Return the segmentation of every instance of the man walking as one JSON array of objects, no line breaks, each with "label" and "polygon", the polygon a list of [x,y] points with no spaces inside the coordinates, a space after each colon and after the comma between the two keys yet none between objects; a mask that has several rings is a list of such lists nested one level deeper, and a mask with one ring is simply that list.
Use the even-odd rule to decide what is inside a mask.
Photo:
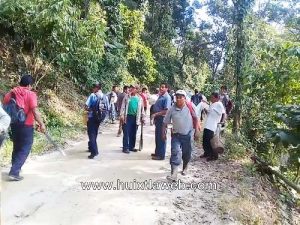
[{"label": "man walking", "polygon": [[207,158],[207,161],[217,160],[218,158],[218,153],[215,153],[212,148],[211,144],[211,140],[216,132],[218,124],[219,122],[223,123],[225,119],[225,110],[222,103],[220,101],[220,97],[218,92],[213,92],[211,96],[211,101],[212,103],[209,108],[207,117],[206,122],[204,127],[203,140],[203,144],[204,154],[199,157],[202,158]]},{"label": "man walking", "polygon": [[131,84],[130,89],[130,94],[125,96],[123,100],[123,101],[120,114],[120,120],[123,121],[123,152],[126,153],[130,153],[130,151],[138,152],[136,148],[135,150],[136,136],[136,135],[138,127],[141,123],[145,124],[145,115],[143,102],[142,98],[138,95],[138,91],[139,87],[137,85],[133,86]]},{"label": "man walking", "polygon": [[195,88],[195,93],[191,98],[191,102],[193,102],[196,107],[199,103],[201,103],[202,99],[202,97],[201,93],[198,93],[200,92],[196,89]]},{"label": "man walking", "polygon": [[112,122],[113,123],[114,123],[117,115],[115,114],[117,114],[117,110],[116,106],[117,100],[118,87],[114,85],[112,88],[112,91],[109,93],[108,94],[109,105],[110,111],[110,118]]},{"label": "man walking", "polygon": [[162,132],[163,122],[164,116],[165,116],[168,109],[170,109],[171,105],[171,98],[169,94],[168,93],[168,86],[165,82],[160,85],[160,94],[157,100],[153,106],[153,108],[154,114],[153,114],[151,119],[155,120],[154,121],[155,127],[155,143],[156,145],[154,154],[151,154],[153,160],[164,160],[165,158],[166,146],[166,140],[162,138]]},{"label": "man walking", "polygon": [[37,99],[36,93],[32,91],[32,85],[34,81],[32,75],[23,75],[20,81],[20,86],[13,88],[9,93],[5,95],[4,100],[4,105],[7,105],[11,103],[11,101],[16,102],[17,107],[23,110],[25,117],[23,122],[17,121],[11,124],[12,138],[13,143],[12,162],[12,166],[10,170],[9,175],[10,180],[15,181],[19,181],[23,179],[23,177],[19,175],[20,171],[26,160],[31,150],[33,142],[34,126],[34,121],[38,121],[38,131],[45,133],[46,128],[41,118],[40,114],[38,110]]},{"label": "man walking", "polygon": [[200,131],[200,128],[197,116],[195,112],[195,107],[191,103],[187,103],[186,98],[186,92],[183,90],[178,90],[175,95],[176,99],[176,103],[169,109],[164,119],[164,123],[162,133],[162,139],[166,140],[166,133],[167,125],[172,122],[173,126],[171,137],[171,156],[170,160],[171,168],[171,176],[167,176],[167,179],[171,181],[176,181],[177,179],[178,168],[181,163],[181,159],[183,162],[183,166],[182,175],[186,175],[189,162],[191,158],[192,146],[192,139],[193,129],[195,129],[195,138]]},{"label": "man walking", "polygon": [[89,139],[88,146],[88,150],[91,154],[87,158],[92,159],[99,154],[98,150],[97,141],[98,131],[100,124],[103,121],[99,120],[99,119],[97,115],[98,107],[102,107],[104,109],[102,113],[106,113],[105,110],[107,110],[109,105],[107,97],[102,93],[101,88],[101,84],[97,83],[93,85],[93,89],[92,92],[88,98],[86,102],[85,108],[88,112],[87,131]]}]

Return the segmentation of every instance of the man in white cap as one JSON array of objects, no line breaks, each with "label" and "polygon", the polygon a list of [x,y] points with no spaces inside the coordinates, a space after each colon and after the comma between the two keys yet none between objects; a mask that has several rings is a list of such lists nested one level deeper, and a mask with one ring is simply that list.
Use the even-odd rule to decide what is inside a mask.
[{"label": "man in white cap", "polygon": [[164,122],[162,134],[162,139],[166,140],[166,133],[167,125],[172,122],[173,126],[171,137],[171,156],[170,160],[171,168],[171,176],[167,176],[168,181],[176,181],[177,179],[178,168],[181,163],[181,159],[183,162],[183,168],[182,175],[186,175],[188,164],[191,158],[192,144],[191,146],[192,132],[195,128],[195,138],[199,134],[200,128],[197,116],[195,112],[195,107],[191,103],[186,101],[186,92],[183,90],[178,90],[175,95],[176,99],[176,103],[168,110],[163,122]]}]

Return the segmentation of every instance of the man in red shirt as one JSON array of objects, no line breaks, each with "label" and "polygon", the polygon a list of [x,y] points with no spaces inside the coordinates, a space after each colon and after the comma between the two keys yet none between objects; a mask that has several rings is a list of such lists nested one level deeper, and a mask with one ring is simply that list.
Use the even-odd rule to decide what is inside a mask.
[{"label": "man in red shirt", "polygon": [[5,95],[4,100],[4,104],[8,104],[12,98],[14,98],[18,107],[23,109],[26,116],[25,122],[23,123],[16,122],[11,124],[12,138],[13,143],[12,162],[12,166],[9,173],[9,178],[14,181],[18,181],[23,179],[23,177],[19,175],[21,168],[25,162],[31,150],[33,142],[34,124],[35,119],[38,123],[38,130],[41,132],[45,132],[46,129],[39,112],[37,106],[37,96],[35,92],[31,91],[33,82],[33,77],[30,75],[25,75],[21,77],[20,86],[13,88],[10,92]]},{"label": "man in red shirt", "polygon": [[142,91],[141,94],[140,94],[143,100],[144,110],[146,114],[147,111],[147,107],[148,103],[147,99],[148,99],[147,93],[147,89],[145,86],[143,89],[142,87]]}]

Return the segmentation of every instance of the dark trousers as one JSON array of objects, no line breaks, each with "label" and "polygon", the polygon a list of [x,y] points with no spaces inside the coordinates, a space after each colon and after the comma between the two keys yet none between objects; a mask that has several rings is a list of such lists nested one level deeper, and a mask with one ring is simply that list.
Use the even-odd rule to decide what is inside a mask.
[{"label": "dark trousers", "polygon": [[191,136],[192,132],[188,133],[190,134],[185,135],[177,134],[173,134],[171,138],[171,151],[170,164],[173,165],[179,166],[181,163],[182,160],[183,162],[183,164],[186,164],[190,161],[191,157],[192,148],[191,141]]},{"label": "dark trousers", "polygon": [[163,116],[159,116],[155,118],[155,145],[156,143],[155,151],[155,155],[163,159],[165,158],[166,148],[166,141],[162,139],[162,133],[163,121],[164,117]]},{"label": "dark trousers", "polygon": [[214,135],[214,132],[210,130],[205,128],[203,132],[203,147],[205,156],[209,156],[209,157],[213,156],[217,156],[216,155],[213,151],[211,144],[211,142],[210,142]]},{"label": "dark trousers", "polygon": [[93,118],[89,118],[87,124],[87,129],[89,140],[88,144],[88,148],[91,153],[91,155],[95,156],[98,155],[98,150],[97,141],[98,131],[100,123],[98,122],[92,117]]},{"label": "dark trousers", "polygon": [[33,126],[17,125],[11,125],[12,137],[13,144],[12,161],[12,166],[10,170],[9,175],[19,176],[19,173],[27,158],[31,150],[33,142],[33,137],[34,131]]},{"label": "dark trousers", "polygon": [[136,116],[131,115],[127,115],[127,119],[123,125],[123,151],[129,150],[133,150],[135,147],[136,139],[136,135],[138,127],[136,123]]}]

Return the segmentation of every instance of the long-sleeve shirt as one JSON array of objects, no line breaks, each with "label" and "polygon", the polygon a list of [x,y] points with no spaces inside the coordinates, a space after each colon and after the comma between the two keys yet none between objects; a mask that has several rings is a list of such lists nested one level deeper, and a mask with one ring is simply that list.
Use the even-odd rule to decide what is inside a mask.
[{"label": "long-sleeve shirt", "polygon": [[[138,105],[137,113],[136,118],[136,124],[139,125],[141,124],[141,119],[144,120],[145,120],[145,114],[143,102],[142,98],[138,95],[135,95],[139,98]],[[123,100],[122,103],[120,114],[120,116],[123,116],[125,121],[126,121],[128,113],[129,100],[131,96],[129,95],[125,95]]]}]

